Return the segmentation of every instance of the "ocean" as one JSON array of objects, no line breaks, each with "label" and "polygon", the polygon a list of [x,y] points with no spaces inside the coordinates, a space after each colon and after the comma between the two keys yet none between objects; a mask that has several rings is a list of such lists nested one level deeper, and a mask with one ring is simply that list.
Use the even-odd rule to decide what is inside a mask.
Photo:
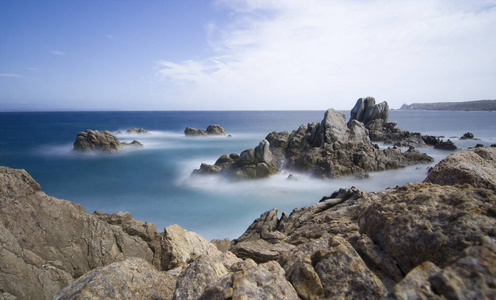
[{"label": "ocean", "polygon": [[[452,152],[425,148],[418,148],[435,158],[435,162],[427,165],[418,165],[391,171],[372,173],[368,180],[350,177],[328,180],[315,179],[302,174],[296,174],[298,181],[287,181],[288,171],[266,179],[238,182],[233,182],[217,177],[190,177],[191,172],[203,162],[213,164],[221,154],[239,153],[248,148],[254,148],[270,132],[296,129],[302,124],[323,120],[324,111],[159,111],[151,112],[0,112],[0,165],[27,170],[48,195],[80,204],[90,213],[96,210],[106,213],[129,211],[135,219],[154,223],[159,231],[170,224],[178,224],[187,230],[196,232],[207,239],[237,238],[265,211],[275,208],[289,213],[295,208],[311,205],[340,188],[355,187],[369,191],[378,191],[386,188],[424,180],[429,168]],[[479,143],[487,146],[496,143],[496,112],[438,111],[399,111],[391,110],[389,120],[398,123],[397,127],[403,130],[451,138],[459,148],[466,149]],[[144,144],[143,148],[126,150],[111,154],[73,152],[72,147],[77,133],[86,129],[122,131],[132,127],[144,128],[151,132],[146,135],[117,134],[121,141],[137,140]],[[187,126],[204,129],[211,124],[220,124],[231,137],[185,137],[183,131]],[[457,140],[466,132],[472,132],[478,140]],[[343,111],[348,117],[350,111]]]}]

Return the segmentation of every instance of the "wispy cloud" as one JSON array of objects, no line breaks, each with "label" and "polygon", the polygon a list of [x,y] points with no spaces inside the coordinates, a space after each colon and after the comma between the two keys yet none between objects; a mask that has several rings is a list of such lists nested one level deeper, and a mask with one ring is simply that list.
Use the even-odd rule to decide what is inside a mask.
[{"label": "wispy cloud", "polygon": [[0,77],[6,77],[19,78],[23,78],[24,76],[19,74],[9,73],[0,73]]},{"label": "wispy cloud", "polygon": [[496,78],[496,61],[493,54],[496,44],[496,1],[478,0],[468,2],[440,0],[373,1],[325,0],[302,1],[298,0],[269,0],[265,1],[223,0],[216,3],[232,9],[233,21],[226,25],[212,23],[207,25],[206,35],[215,55],[201,59],[178,62],[163,60],[158,65],[160,75],[171,85],[184,87],[178,96],[192,104],[198,104],[198,99],[219,106],[236,103],[237,108],[298,108],[323,109],[333,105],[339,108],[351,108],[349,103],[343,105],[342,101],[353,101],[360,97],[370,95],[399,104],[404,102],[438,100],[469,100],[496,94],[496,87],[492,83]]},{"label": "wispy cloud", "polygon": [[51,51],[51,54],[58,56],[65,56],[66,54],[67,53],[58,50],[55,50]]}]

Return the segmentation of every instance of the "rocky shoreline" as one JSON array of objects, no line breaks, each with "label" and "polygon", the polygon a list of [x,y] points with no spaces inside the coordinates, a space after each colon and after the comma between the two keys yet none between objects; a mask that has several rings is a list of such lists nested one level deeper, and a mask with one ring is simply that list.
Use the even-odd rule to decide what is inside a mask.
[{"label": "rocky shoreline", "polygon": [[266,212],[250,226],[242,236],[231,242],[227,240],[210,242],[178,225],[167,226],[160,234],[153,224],[134,220],[129,213],[104,214],[97,212],[89,215],[81,206],[46,195],[27,172],[0,166],[0,299],[62,299],[85,298],[184,299],[324,299],[332,298],[381,299],[492,299],[496,296],[496,147],[479,147],[451,154],[432,169],[423,183],[414,183],[373,193],[352,188],[339,190],[310,207],[298,208],[288,215],[284,212],[280,218],[276,210]]}]

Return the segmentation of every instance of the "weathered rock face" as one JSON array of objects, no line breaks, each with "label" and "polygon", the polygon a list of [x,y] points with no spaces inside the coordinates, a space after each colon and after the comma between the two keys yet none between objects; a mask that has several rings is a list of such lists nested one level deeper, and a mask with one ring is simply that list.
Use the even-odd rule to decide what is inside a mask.
[{"label": "weathered rock face", "polygon": [[0,167],[0,245],[0,286],[2,290],[23,299],[38,299],[49,298],[73,279],[82,275],[93,268],[100,267],[131,257],[140,257],[148,261],[152,261],[153,254],[145,241],[138,237],[128,235],[118,226],[113,226],[87,213],[81,206],[45,195],[40,189],[39,185],[24,171]]},{"label": "weathered rock face", "polygon": [[285,132],[272,132],[254,149],[248,149],[244,151],[236,158],[225,155],[221,156],[214,165],[202,164],[199,170],[195,170],[192,174],[212,174],[221,173],[237,178],[257,178],[269,176],[281,169],[310,173],[318,177],[327,178],[339,177],[346,175],[357,175],[362,176],[368,172],[392,169],[414,164],[431,162],[432,158],[419,152],[413,148],[404,153],[398,148],[381,150],[370,141],[369,132],[362,123],[356,120],[351,120],[347,125],[345,115],[333,109],[329,109],[320,123],[309,123],[308,126],[302,125],[291,133]]},{"label": "weathered rock face", "polygon": [[270,149],[270,145],[268,141],[264,140],[254,149],[248,149],[244,151],[239,155],[235,154],[221,156],[214,165],[201,164],[200,169],[192,171],[194,175],[211,174],[223,174],[236,179],[246,179],[263,178],[268,176],[277,172],[276,161]]},{"label": "weathered rock face", "polygon": [[399,283],[393,289],[386,299],[494,299],[496,296],[496,253],[488,248],[481,246],[467,248],[452,264],[442,270],[430,262],[426,262],[418,266],[414,269]]},{"label": "weathered rock face", "polygon": [[102,131],[92,130],[89,129],[83,132],[79,132],[74,143],[74,151],[81,151],[85,152],[89,151],[114,152],[118,151],[124,146],[130,146],[139,147],[143,146],[141,143],[135,140],[130,143],[120,142],[114,134],[106,130]]},{"label": "weathered rock face", "polygon": [[495,214],[496,196],[493,191],[484,189],[475,189],[469,186],[458,187],[433,185],[428,183],[417,183],[408,185],[395,189],[385,190],[379,194],[380,201],[370,204],[361,214],[358,221],[361,233],[365,233],[376,244],[396,260],[404,275],[424,261],[429,261],[441,267],[445,267],[447,263],[454,259],[466,248],[472,245],[491,244],[496,248],[494,238],[496,234],[496,221]]},{"label": "weathered rock face", "polygon": [[79,151],[90,151],[95,150],[107,152],[113,152],[118,151],[120,147],[120,143],[114,134],[108,131],[100,131],[87,129],[86,131],[78,133],[77,137],[74,143],[74,150]]},{"label": "weathered rock face", "polygon": [[173,276],[165,272],[159,272],[153,266],[143,259],[133,257],[121,262],[113,263],[105,267],[92,270],[68,285],[54,296],[52,299],[171,299],[175,288],[177,279]]},{"label": "weathered rock face", "polygon": [[218,135],[224,135],[226,134],[224,128],[223,128],[219,125],[214,124],[216,125],[209,125],[206,130],[187,127],[184,131],[185,135],[188,136],[197,136]]},{"label": "weathered rock face", "polygon": [[475,187],[481,187],[496,190],[496,147],[487,147],[483,148],[479,147],[452,154],[444,159],[430,170],[425,182],[429,182],[444,185],[462,184],[467,183]]},{"label": "weathered rock face", "polygon": [[389,107],[386,101],[376,105],[375,98],[371,97],[367,97],[365,98],[359,98],[351,111],[350,121],[352,120],[356,120],[368,126],[372,122],[376,120],[382,120],[383,124],[387,123],[389,115]]}]

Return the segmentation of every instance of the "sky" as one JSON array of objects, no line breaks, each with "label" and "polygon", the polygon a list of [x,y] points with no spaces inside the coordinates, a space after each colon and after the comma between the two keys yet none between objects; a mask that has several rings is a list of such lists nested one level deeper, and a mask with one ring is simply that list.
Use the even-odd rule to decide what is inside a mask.
[{"label": "sky", "polygon": [[388,101],[390,108],[398,108],[404,103],[461,101],[496,99],[496,0],[211,0],[14,0],[0,0],[0,111],[79,110],[323,110],[330,108],[350,110],[359,97],[374,96],[377,102]]}]

